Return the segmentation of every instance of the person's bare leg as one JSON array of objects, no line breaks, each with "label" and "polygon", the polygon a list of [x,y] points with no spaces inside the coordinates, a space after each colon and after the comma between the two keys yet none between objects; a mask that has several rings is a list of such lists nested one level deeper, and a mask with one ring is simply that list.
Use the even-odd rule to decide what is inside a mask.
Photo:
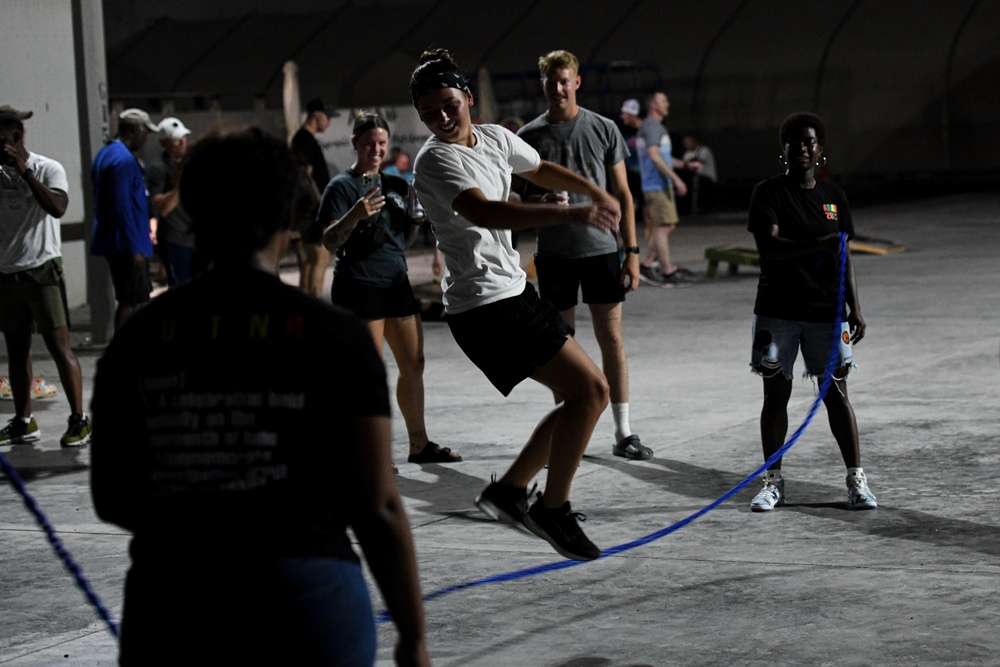
[{"label": "person's bare leg", "polygon": [[835,379],[824,398],[831,430],[837,442],[847,469],[861,467],[861,462],[859,443],[859,435],[854,411],[848,397],[846,379],[848,372],[848,368],[840,367],[835,374]]},{"label": "person's bare leg", "polygon": [[[779,372],[776,376],[764,378],[763,384],[764,390],[764,398],[760,420],[760,429],[763,453],[766,460],[782,447],[788,429],[787,406],[792,391],[792,380]],[[773,470],[780,470],[782,464],[780,459],[769,468]]]},{"label": "person's bare leg", "polygon": [[423,380],[424,363],[422,326],[418,316],[410,316],[405,318],[386,318],[384,328],[385,339],[395,358],[399,371],[396,389],[396,398],[406,426],[409,439],[410,454],[416,454],[422,451],[429,441],[424,418],[424,406],[425,396]]},{"label": "person's bare leg", "polygon": [[300,288],[316,297],[322,296],[326,270],[331,256],[327,249],[322,244],[302,243],[304,259],[300,279]]},{"label": "person's bare leg", "polygon": [[666,225],[657,227],[652,240],[656,256],[658,257],[660,264],[661,270],[664,276],[673,273],[674,269],[670,259],[669,237],[675,226],[676,225]]},{"label": "person's bare leg", "polygon": [[68,327],[64,326],[41,335],[57,366],[61,383],[73,415],[83,415],[82,372],[77,358],[70,345],[68,333]]},{"label": "person's bare leg", "polygon": [[378,320],[368,320],[364,322],[370,333],[373,339],[375,346],[380,358],[382,358],[384,343],[385,319],[380,319]]},{"label": "person's bare leg", "polygon": [[[568,338],[556,356],[535,372],[531,377],[566,398],[542,420],[502,481],[521,487],[527,486],[533,476],[547,463],[548,470],[543,502],[549,508],[559,507],[568,501],[573,478],[590,438],[595,425],[608,402],[609,388],[605,376],[573,338]],[[548,450],[547,462],[543,455]]]},{"label": "person's bare leg", "polygon": [[[569,326],[575,329],[575,306],[566,310],[560,311],[560,315]],[[553,395],[554,401],[557,405],[563,401],[564,397],[560,392],[553,390]]]},{"label": "person's bare leg", "polygon": [[591,304],[590,308],[595,336],[601,352],[602,368],[610,387],[610,403],[615,404],[629,403],[629,388],[628,365],[622,335],[622,303],[614,304]]}]

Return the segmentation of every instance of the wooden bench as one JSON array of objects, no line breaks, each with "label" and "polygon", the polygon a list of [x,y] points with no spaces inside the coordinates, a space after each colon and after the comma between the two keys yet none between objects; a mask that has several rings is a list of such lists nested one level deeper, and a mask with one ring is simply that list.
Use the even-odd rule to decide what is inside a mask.
[{"label": "wooden bench", "polygon": [[717,276],[719,263],[728,261],[728,271],[730,275],[736,275],[740,265],[759,267],[760,263],[759,255],[756,248],[732,245],[708,247],[705,251],[705,257],[708,261],[707,278],[713,279]]}]

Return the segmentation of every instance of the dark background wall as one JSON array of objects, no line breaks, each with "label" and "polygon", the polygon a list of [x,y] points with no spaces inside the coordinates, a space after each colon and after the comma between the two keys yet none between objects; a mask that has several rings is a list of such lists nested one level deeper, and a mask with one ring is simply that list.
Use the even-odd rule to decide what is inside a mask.
[{"label": "dark background wall", "polygon": [[569,48],[584,62],[581,104],[615,118],[622,100],[662,89],[670,95],[673,109],[667,123],[672,132],[694,131],[716,151],[723,180],[742,184],[778,170],[776,127],[788,112],[811,109],[828,120],[830,172],[837,178],[870,184],[933,183],[938,187],[991,186],[1000,170],[1000,0],[823,0],[622,0],[618,2],[567,0],[340,2],[289,0],[281,3],[228,0],[214,2],[135,0],[104,0],[110,98],[156,109],[167,101],[179,114],[184,108],[281,109],[282,65],[288,59],[298,62],[302,99],[320,95],[340,108],[408,104],[407,80],[420,52],[430,44],[450,48],[473,79],[481,68],[487,68],[500,112],[531,116],[543,109],[537,81],[537,56],[555,48]]}]

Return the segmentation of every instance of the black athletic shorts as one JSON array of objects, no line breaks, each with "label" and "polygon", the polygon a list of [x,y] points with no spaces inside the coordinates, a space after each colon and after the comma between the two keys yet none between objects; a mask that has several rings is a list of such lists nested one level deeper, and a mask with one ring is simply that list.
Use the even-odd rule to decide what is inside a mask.
[{"label": "black athletic shorts", "polygon": [[535,264],[541,297],[550,302],[561,312],[577,305],[577,295],[582,290],[582,301],[588,304],[611,304],[620,303],[625,300],[625,291],[621,284],[621,267],[618,252],[601,255],[573,259],[554,257],[535,256]]},{"label": "black athletic shorts", "polygon": [[134,255],[124,253],[107,257],[116,301],[121,305],[130,306],[137,306],[147,302],[151,299],[152,284],[149,272],[149,259],[138,254]]},{"label": "black athletic shorts", "polygon": [[341,278],[335,275],[331,291],[332,302],[354,312],[361,320],[370,321],[391,318],[401,318],[419,314],[421,307],[413,292],[407,276],[390,287],[380,287],[354,280]]},{"label": "black athletic shorts", "polygon": [[470,360],[483,372],[494,386],[506,397],[514,387],[554,357],[574,331],[550,303],[541,299],[531,283],[527,283],[521,295],[490,303],[459,314],[448,314],[447,321],[457,343]]}]

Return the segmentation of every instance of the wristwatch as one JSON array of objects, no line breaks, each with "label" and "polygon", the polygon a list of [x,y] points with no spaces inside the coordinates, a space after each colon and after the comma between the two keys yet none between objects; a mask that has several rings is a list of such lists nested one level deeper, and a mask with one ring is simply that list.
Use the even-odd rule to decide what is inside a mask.
[{"label": "wristwatch", "polygon": [[624,252],[627,254],[631,253],[632,254],[636,254],[636,255],[640,254],[640,250],[639,246],[630,246],[624,248]]}]

